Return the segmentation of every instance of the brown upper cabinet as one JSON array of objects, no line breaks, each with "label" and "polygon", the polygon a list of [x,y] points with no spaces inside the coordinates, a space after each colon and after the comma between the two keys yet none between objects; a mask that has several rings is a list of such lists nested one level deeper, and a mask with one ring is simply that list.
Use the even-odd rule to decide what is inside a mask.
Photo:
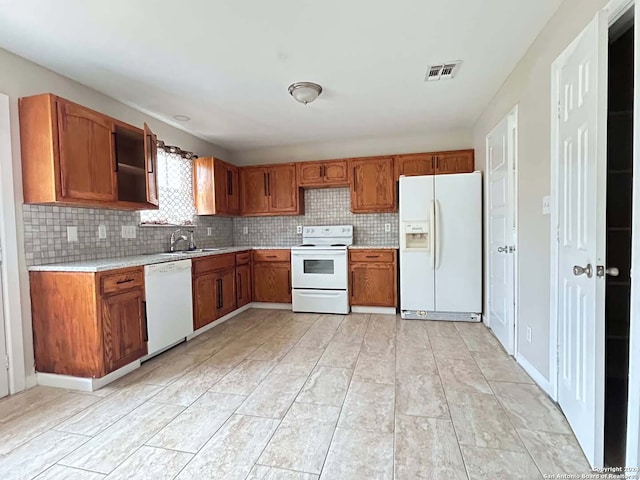
[{"label": "brown upper cabinet", "polygon": [[158,206],[158,194],[156,172],[156,138],[147,125],[140,129],[51,94],[44,94],[19,99],[19,108],[24,198],[26,203],[78,205],[125,209],[152,209]]},{"label": "brown upper cabinet", "polygon": [[318,188],[327,187],[348,186],[349,182],[347,160],[331,160],[333,161],[309,162],[303,162],[297,163],[298,184],[302,187],[314,187]]},{"label": "brown upper cabinet", "polygon": [[349,160],[349,169],[351,193],[351,211],[355,213],[366,213],[393,212],[397,210],[396,193],[396,183],[394,173],[394,157],[373,157],[371,158],[358,158]]},{"label": "brown upper cabinet", "polygon": [[399,155],[395,156],[396,168],[396,177],[398,178],[402,175],[410,176],[419,175],[447,174],[462,173],[469,173],[474,171],[474,150],[463,150],[442,152],[422,153]]},{"label": "brown upper cabinet", "polygon": [[304,204],[301,190],[298,186],[296,172],[296,163],[265,166],[239,168],[241,198],[240,209],[243,216],[250,216],[298,215],[304,213]]},{"label": "brown upper cabinet", "polygon": [[237,167],[212,157],[203,157],[194,160],[194,197],[197,215],[240,215],[240,200],[238,171]]}]

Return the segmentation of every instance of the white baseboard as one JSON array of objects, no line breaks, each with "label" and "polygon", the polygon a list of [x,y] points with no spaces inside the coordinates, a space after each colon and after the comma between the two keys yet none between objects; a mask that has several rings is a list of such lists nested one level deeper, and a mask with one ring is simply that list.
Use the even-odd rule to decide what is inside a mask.
[{"label": "white baseboard", "polygon": [[545,391],[554,401],[556,400],[553,396],[553,389],[550,381],[548,380],[534,367],[518,352],[516,356],[516,361],[534,381],[537,385]]},{"label": "white baseboard", "polygon": [[292,304],[288,303],[280,303],[258,302],[254,302],[250,304],[251,308],[264,309],[292,310]]},{"label": "white baseboard", "polygon": [[396,314],[397,310],[393,307],[387,307],[365,306],[352,306],[350,310],[354,313],[359,313],[382,314]]},{"label": "white baseboard", "polygon": [[251,308],[254,304],[250,303],[243,306],[205,326],[195,331],[187,336],[186,339],[188,341],[206,332],[227,321],[245,311]]},{"label": "white baseboard", "polygon": [[37,385],[52,387],[61,388],[85,392],[93,392],[139,368],[141,363],[139,359],[133,362],[100,378],[88,378],[65,375],[36,372]]},{"label": "white baseboard", "polygon": [[[34,371],[27,375],[25,381],[25,389],[29,389],[34,387],[38,385],[36,372]],[[11,392],[14,393],[18,393],[16,392]]]}]

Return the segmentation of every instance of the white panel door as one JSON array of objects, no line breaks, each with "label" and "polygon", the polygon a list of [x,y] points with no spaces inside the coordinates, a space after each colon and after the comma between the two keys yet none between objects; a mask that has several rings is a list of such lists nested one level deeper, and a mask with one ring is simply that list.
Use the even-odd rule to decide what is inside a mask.
[{"label": "white panel door", "polygon": [[515,141],[514,112],[503,119],[489,134],[486,139],[487,155],[487,201],[488,221],[487,290],[488,302],[486,315],[488,325],[510,355],[514,355],[515,319],[515,264],[515,196],[514,157]]},{"label": "white panel door", "polygon": [[436,175],[435,180],[435,305],[437,312],[482,313],[482,181],[480,172],[464,174]]},{"label": "white panel door", "polygon": [[[400,298],[401,310],[420,310],[435,311],[434,286],[434,276],[432,242],[434,214],[434,176],[412,176],[400,178],[399,194],[400,202],[399,210],[400,214]],[[407,250],[405,239],[401,237],[404,233],[406,224],[416,223],[416,222],[428,224],[429,246],[427,251]]]},{"label": "white panel door", "polygon": [[556,62],[555,78],[559,101],[555,156],[557,160],[558,280],[557,285],[558,313],[558,401],[591,465],[597,467],[603,464],[604,407],[604,302],[605,280],[596,276],[596,265],[605,265],[606,140],[607,90],[607,30],[606,15],[599,14]]},{"label": "white panel door", "polygon": [[[9,385],[8,370],[6,362],[7,356],[5,331],[4,306],[3,285],[1,271],[3,269],[0,269],[0,398],[9,394]],[[0,249],[0,267],[2,266],[2,252]]]}]

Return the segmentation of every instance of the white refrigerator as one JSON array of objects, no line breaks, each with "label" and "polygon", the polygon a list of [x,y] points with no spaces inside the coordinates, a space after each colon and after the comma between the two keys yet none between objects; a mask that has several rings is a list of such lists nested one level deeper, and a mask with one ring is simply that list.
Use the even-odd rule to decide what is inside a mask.
[{"label": "white refrigerator", "polygon": [[466,174],[457,174],[401,177],[399,181],[400,215],[400,302],[402,318],[415,319],[480,321],[482,308],[482,183],[480,171]]}]

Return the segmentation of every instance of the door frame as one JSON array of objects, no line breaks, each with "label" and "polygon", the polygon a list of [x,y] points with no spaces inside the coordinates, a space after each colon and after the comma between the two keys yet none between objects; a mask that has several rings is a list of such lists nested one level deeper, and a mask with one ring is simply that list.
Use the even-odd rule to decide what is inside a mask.
[{"label": "door frame", "polygon": [[[551,215],[550,231],[551,263],[550,328],[550,377],[549,381],[551,389],[548,393],[556,402],[558,398],[558,358],[559,354],[558,337],[558,230],[558,213],[556,200],[559,189],[557,184],[558,178],[557,168],[559,160],[557,156],[558,128],[557,106],[560,95],[557,84],[554,80],[557,76],[560,66],[570,52],[565,50],[551,65]],[[639,172],[633,179],[632,212],[632,248],[631,271],[640,271],[640,104],[640,31],[637,24],[640,19],[640,3],[633,0],[611,0],[605,7],[609,28],[631,9],[634,8],[634,85],[633,166],[634,172]],[[640,385],[640,282],[632,277],[631,288],[629,378],[629,386]],[[640,388],[633,390],[629,387],[627,428],[626,467],[637,467],[640,462]]]},{"label": "door frame", "polygon": [[[516,130],[511,148],[513,170],[508,174],[513,175],[513,203],[514,225],[513,239],[515,248],[513,255],[513,302],[514,322],[512,336],[513,352],[506,352],[517,359],[518,345],[517,341],[519,330],[518,320],[519,316],[519,288],[518,263],[519,255],[518,190],[518,120],[519,104],[516,104],[491,130],[485,137],[485,168],[484,189],[485,193],[484,198],[485,207],[484,211],[486,228],[485,235],[485,263],[487,267],[485,271],[485,285],[489,285],[490,277],[489,261],[490,257],[489,245],[490,235],[490,227],[488,223],[490,211],[490,186],[489,181],[490,171],[488,145],[488,137],[498,124],[507,118],[509,131]],[[491,327],[489,314],[490,300],[488,290],[485,294],[484,307],[485,311],[484,320],[488,327]]]},{"label": "door frame", "polygon": [[[9,361],[9,393],[11,394],[24,390],[27,386],[27,375],[25,361],[25,354],[22,300],[22,289],[25,288],[21,278],[21,273],[24,269],[24,253],[20,261],[21,244],[19,246],[18,224],[19,206],[22,202],[22,198],[17,198],[14,182],[16,178],[12,152],[12,133],[17,134],[11,131],[10,100],[7,95],[0,93],[0,223],[4,226],[0,231],[0,244],[2,251],[2,262],[0,266],[0,275],[2,275],[2,283],[4,323],[7,356]],[[30,308],[28,295],[26,299],[26,308]],[[0,359],[0,368],[3,368],[4,359]],[[30,383],[34,383],[35,376],[31,375]]]}]

